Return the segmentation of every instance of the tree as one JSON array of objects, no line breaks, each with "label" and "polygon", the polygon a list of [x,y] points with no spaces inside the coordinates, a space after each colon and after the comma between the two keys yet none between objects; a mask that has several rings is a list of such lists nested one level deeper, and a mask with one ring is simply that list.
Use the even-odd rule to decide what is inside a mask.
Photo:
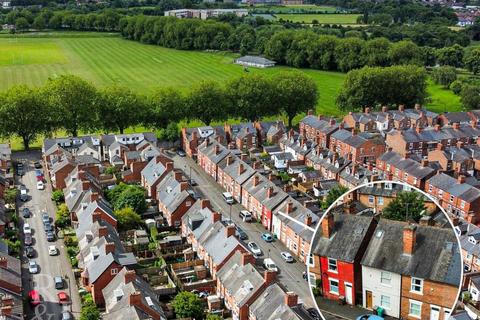
[{"label": "tree", "polygon": [[348,188],[340,185],[331,189],[330,189],[325,200],[323,201],[321,205],[323,209],[327,209],[338,199],[345,193],[348,191]]},{"label": "tree", "polygon": [[43,16],[38,15],[34,20],[32,25],[34,29],[38,30],[42,30],[46,28],[46,24],[45,20]]},{"label": "tree", "polygon": [[419,221],[425,211],[424,199],[423,195],[417,192],[400,192],[395,199],[394,199],[383,209],[382,214],[383,217],[388,219],[402,221],[413,220],[417,222]]},{"label": "tree", "polygon": [[216,314],[208,314],[206,318],[206,320],[221,320],[224,319],[220,316]]},{"label": "tree", "polygon": [[106,132],[112,132],[119,131],[122,135],[126,128],[137,125],[144,119],[144,103],[140,97],[130,89],[116,85],[113,85],[100,91],[98,95],[98,99],[96,103],[97,119],[98,126]]},{"label": "tree", "polygon": [[70,225],[70,212],[68,208],[65,203],[63,203],[59,205],[57,210],[56,215],[55,225],[60,228],[63,228],[69,225]]},{"label": "tree", "polygon": [[37,136],[46,131],[45,124],[50,116],[50,110],[47,105],[44,97],[38,89],[31,89],[24,85],[12,87],[3,94],[0,98],[0,133],[4,136],[10,136],[15,135],[21,138],[24,146],[25,150],[29,150],[30,143],[35,140]]},{"label": "tree", "polygon": [[100,313],[92,298],[85,298],[81,309],[80,320],[96,320],[101,318]]},{"label": "tree", "polygon": [[460,94],[462,105],[463,105],[465,109],[470,110],[479,109],[480,107],[480,86],[466,84],[462,86],[462,88]]},{"label": "tree", "polygon": [[462,67],[463,65],[464,48],[457,44],[454,45],[450,47],[448,47],[442,48],[437,50],[436,54],[437,58],[437,63],[441,65],[446,65],[454,67]]},{"label": "tree", "polygon": [[18,194],[18,189],[16,188],[11,188],[13,189],[7,188],[4,193],[4,200],[6,204],[15,204],[16,199]]},{"label": "tree", "polygon": [[177,123],[171,123],[168,124],[167,128],[161,129],[159,133],[159,139],[171,142],[176,142],[179,138],[179,129]]},{"label": "tree", "polygon": [[52,192],[52,198],[51,196],[52,201],[53,201],[58,204],[64,201],[64,195],[62,190],[56,190]]},{"label": "tree", "polygon": [[339,70],[343,72],[362,67],[364,64],[364,60],[361,54],[364,49],[365,41],[361,39],[357,38],[347,38],[340,41],[335,48],[335,60]]},{"label": "tree", "polygon": [[129,230],[134,228],[140,225],[142,222],[141,216],[134,211],[131,207],[124,207],[124,208],[116,210],[115,211],[115,215],[118,221],[121,230]]},{"label": "tree", "polygon": [[[140,214],[146,211],[147,207],[145,196],[145,191],[142,187],[134,185],[124,185],[126,186],[121,188],[123,189],[113,200],[113,206],[115,210],[119,210],[128,207],[132,208],[136,212]],[[112,190],[115,190],[118,186],[117,187]]]},{"label": "tree", "polygon": [[387,68],[371,67],[365,67],[361,69],[350,71],[345,78],[344,83],[337,98],[337,103],[342,110],[356,110],[360,108],[397,104],[404,104],[411,107],[417,103],[423,103],[427,95],[426,90],[426,75],[425,71],[422,67],[412,66],[392,66]]},{"label": "tree", "polygon": [[454,67],[448,66],[443,66],[439,67],[433,68],[431,76],[432,76],[433,81],[437,84],[441,85],[445,88],[449,88],[450,84],[457,79],[457,75],[456,70]]},{"label": "tree", "polygon": [[228,97],[233,108],[232,116],[236,116],[242,119],[248,120],[253,122],[265,116],[278,114],[278,109],[274,104],[274,97],[275,93],[273,89],[273,85],[270,79],[258,74],[249,74],[233,80],[228,83],[227,86]]},{"label": "tree", "polygon": [[175,123],[187,117],[187,113],[185,110],[186,100],[182,95],[179,90],[172,88],[161,88],[154,92],[148,99],[148,106],[143,122],[145,126],[156,129],[168,127],[167,126],[170,121]]},{"label": "tree", "polygon": [[20,17],[15,20],[15,29],[20,31],[24,31],[28,29],[30,25],[26,18],[22,17]]},{"label": "tree", "polygon": [[367,41],[362,51],[361,56],[365,58],[366,65],[371,66],[388,66],[390,62],[389,59],[389,52],[391,43],[388,39],[384,38],[377,38]]},{"label": "tree", "polygon": [[209,125],[213,121],[221,121],[228,118],[228,114],[227,110],[229,105],[225,90],[220,86],[218,82],[212,81],[202,81],[193,87],[187,98],[187,105],[188,115],[190,119],[200,119],[205,125]]},{"label": "tree", "polygon": [[193,293],[185,291],[182,291],[176,295],[172,303],[175,313],[177,318],[184,318],[191,317],[197,319],[202,319],[204,316],[204,308],[202,302],[198,296]]},{"label": "tree", "polygon": [[480,48],[476,47],[466,51],[464,58],[464,62],[465,66],[468,70],[474,74],[476,74],[480,73]]},{"label": "tree", "polygon": [[95,116],[95,101],[97,101],[97,92],[94,86],[93,86],[86,81],[76,76],[70,75],[61,75],[56,78],[49,79],[46,85],[45,90],[50,104],[55,112],[58,116],[58,124],[66,130],[71,136],[77,136],[80,129],[89,130],[94,126]]},{"label": "tree", "polygon": [[316,83],[311,78],[300,72],[279,72],[272,79],[274,86],[276,101],[276,105],[287,115],[289,127],[292,127],[292,123],[293,119],[298,113],[305,112],[316,107],[318,96],[318,92]]},{"label": "tree", "polygon": [[403,40],[405,41],[400,41],[392,44],[389,50],[389,55],[390,63],[396,65],[412,64],[415,65],[423,65],[424,59],[422,49],[412,42],[408,40]]}]

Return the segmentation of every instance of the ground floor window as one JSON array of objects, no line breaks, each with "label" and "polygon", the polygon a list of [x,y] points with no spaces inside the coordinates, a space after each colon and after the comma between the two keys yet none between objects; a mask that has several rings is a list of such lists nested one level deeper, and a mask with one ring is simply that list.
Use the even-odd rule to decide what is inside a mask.
[{"label": "ground floor window", "polygon": [[388,309],[390,309],[390,297],[385,295],[381,295],[381,299],[380,303],[381,307]]},{"label": "ground floor window", "polygon": [[410,300],[409,307],[409,315],[417,318],[421,318],[421,306],[422,306],[421,302]]},{"label": "ground floor window", "polygon": [[329,282],[329,291],[330,293],[338,295],[339,293],[339,281],[335,279],[330,279]]}]

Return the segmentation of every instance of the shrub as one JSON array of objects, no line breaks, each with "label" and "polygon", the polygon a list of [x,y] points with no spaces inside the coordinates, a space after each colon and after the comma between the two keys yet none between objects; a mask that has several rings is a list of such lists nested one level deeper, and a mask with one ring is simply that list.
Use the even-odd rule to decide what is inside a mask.
[{"label": "shrub", "polygon": [[435,83],[441,85],[445,88],[449,87],[451,83],[457,80],[457,74],[455,68],[450,66],[442,66],[440,67],[434,68],[432,72],[432,78]]},{"label": "shrub", "polygon": [[64,195],[62,191],[60,190],[55,190],[57,191],[53,191],[51,199],[57,204],[58,204],[64,201]]}]

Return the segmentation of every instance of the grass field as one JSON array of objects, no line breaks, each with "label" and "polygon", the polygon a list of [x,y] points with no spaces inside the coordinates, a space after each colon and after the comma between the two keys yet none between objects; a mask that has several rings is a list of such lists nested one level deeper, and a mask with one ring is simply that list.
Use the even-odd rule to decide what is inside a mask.
[{"label": "grass field", "polygon": [[284,5],[280,6],[262,5],[256,5],[252,7],[249,6],[248,9],[253,10],[271,10],[277,12],[290,12],[294,11],[303,12],[307,11],[316,12],[320,11],[329,12],[334,12],[338,9],[336,7],[330,6],[303,5]]},{"label": "grass field", "polygon": [[[203,79],[219,80],[223,83],[230,79],[244,74],[243,67],[233,64],[234,55],[229,53],[217,53],[186,51],[181,51],[137,43],[109,35],[91,34],[91,36],[63,33],[50,36],[43,34],[39,37],[0,37],[0,91],[16,84],[26,84],[32,86],[42,85],[48,78],[67,73],[78,75],[99,86],[103,86],[115,83],[129,87],[141,93],[151,92],[154,88],[164,86],[174,86],[185,89]],[[335,105],[335,99],[345,77],[342,73],[311,70],[301,70],[311,77],[318,85],[320,97],[317,107],[317,113],[336,115],[343,114]],[[453,111],[460,110],[459,99],[452,92],[430,84],[429,89],[432,102],[427,106],[432,110],[440,112],[446,110]],[[250,72],[271,75],[281,70],[293,70],[287,67],[276,67],[265,70],[250,68]],[[18,148],[18,141],[12,141],[14,148]]]},{"label": "grass field", "polygon": [[317,20],[321,24],[356,24],[357,22],[358,14],[274,14],[279,19],[288,20],[293,22],[308,23],[306,24],[312,23],[313,20]]}]

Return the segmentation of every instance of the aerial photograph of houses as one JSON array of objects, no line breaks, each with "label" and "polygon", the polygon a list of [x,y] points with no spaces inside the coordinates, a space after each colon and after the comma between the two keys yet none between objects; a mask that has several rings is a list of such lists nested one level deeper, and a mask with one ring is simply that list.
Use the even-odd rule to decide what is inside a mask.
[{"label": "aerial photograph of houses", "polygon": [[386,319],[448,319],[457,301],[462,280],[462,259],[457,234],[443,211],[430,199],[410,186],[393,182],[377,182],[364,185],[350,192],[338,200],[333,208],[327,212],[320,222],[312,242],[312,249],[313,260],[309,267],[309,280],[313,295],[321,311],[333,311],[343,309],[345,314],[350,313],[352,319],[361,319],[363,312],[366,318],[373,314]]}]

